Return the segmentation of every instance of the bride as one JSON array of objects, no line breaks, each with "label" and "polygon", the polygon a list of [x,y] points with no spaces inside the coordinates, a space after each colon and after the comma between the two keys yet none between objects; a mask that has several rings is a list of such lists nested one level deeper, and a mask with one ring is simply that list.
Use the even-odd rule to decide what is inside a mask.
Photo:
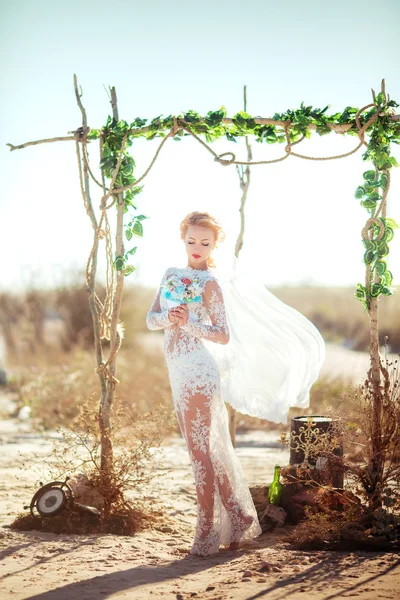
[{"label": "bride", "polygon": [[163,275],[159,289],[146,318],[148,329],[164,329],[164,347],[174,405],[181,433],[186,442],[193,470],[198,501],[196,531],[190,553],[205,556],[218,552],[221,545],[233,551],[262,533],[252,498],[240,462],[230,439],[226,401],[242,412],[283,423],[290,406],[308,407],[310,387],[317,377],[324,357],[324,344],[318,330],[302,315],[280,301],[260,285],[261,290],[240,282],[236,274],[228,282],[224,276],[216,277],[212,253],[225,236],[217,220],[208,213],[192,212],[183,219],[180,227],[187,254],[188,265],[182,268],[170,267]]}]

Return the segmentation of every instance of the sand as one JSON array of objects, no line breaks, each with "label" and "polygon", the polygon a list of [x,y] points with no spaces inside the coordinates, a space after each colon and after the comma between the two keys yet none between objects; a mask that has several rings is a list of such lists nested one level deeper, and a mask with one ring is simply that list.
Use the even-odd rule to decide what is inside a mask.
[{"label": "sand", "polygon": [[[400,560],[398,555],[390,553],[341,553],[324,551],[312,552],[293,551],[281,541],[286,527],[259,536],[252,545],[235,552],[225,551],[212,557],[204,558],[187,554],[193,537],[196,515],[196,498],[191,468],[184,443],[178,435],[165,441],[162,477],[148,497],[149,502],[162,502],[168,515],[174,519],[174,526],[144,531],[132,537],[109,535],[59,535],[37,532],[15,532],[8,527],[14,518],[30,500],[36,488],[37,474],[30,469],[21,469],[21,463],[27,465],[33,454],[47,454],[51,443],[31,430],[29,423],[8,418],[0,422],[0,439],[2,443],[0,462],[0,598],[61,600],[65,599],[96,600],[100,598],[157,599],[233,599],[237,600],[314,598],[320,600],[329,600],[354,596],[367,599],[385,598],[389,600],[397,597],[400,590]],[[259,484],[270,481],[274,464],[288,463],[288,451],[278,442],[279,432],[255,431],[237,435],[237,452],[243,465],[249,485]],[[260,570],[266,561],[270,566],[267,571]]]}]

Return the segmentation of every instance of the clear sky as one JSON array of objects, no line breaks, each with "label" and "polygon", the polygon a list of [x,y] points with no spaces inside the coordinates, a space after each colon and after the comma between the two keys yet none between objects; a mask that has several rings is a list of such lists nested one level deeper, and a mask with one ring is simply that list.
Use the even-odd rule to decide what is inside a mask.
[{"label": "clear sky", "polygon": [[[74,142],[58,142],[11,152],[5,143],[19,144],[30,140],[65,135],[81,125],[81,116],[74,97],[73,74],[77,73],[90,126],[102,127],[111,111],[106,90],[109,85],[116,85],[120,117],[130,122],[136,117],[150,118],[193,109],[203,114],[225,105],[230,116],[242,109],[243,83],[248,86],[248,113],[267,117],[304,103],[321,109],[330,104],[329,113],[341,111],[348,105],[360,107],[371,102],[371,87],[378,91],[383,77],[390,96],[400,103],[399,50],[400,3],[395,0],[338,0],[329,4],[308,0],[279,3],[266,0],[186,2],[182,1],[88,0],[0,0],[1,101],[0,122],[0,178],[1,182],[0,289],[67,283],[72,269],[85,266],[93,235],[80,195]],[[291,157],[281,163],[253,167],[249,194],[243,260],[257,269],[266,284],[313,282],[329,285],[352,284],[365,280],[361,232],[368,215],[353,195],[370,163],[362,161],[361,150],[346,159],[317,162]],[[188,211],[209,210],[221,220],[227,231],[227,246],[232,247],[239,228],[240,189],[235,168],[218,166],[209,154],[191,138],[178,142],[167,142],[139,198],[139,210],[149,217],[134,261],[138,271],[127,279],[155,286],[166,267],[186,265],[183,245],[179,238],[179,222]],[[357,146],[357,138],[332,134],[321,137],[315,134],[296,148],[302,153],[320,157],[346,152]],[[139,176],[147,166],[159,142],[139,140],[131,148]],[[400,222],[400,169],[393,167],[387,214]],[[400,280],[400,233],[398,229],[388,260],[396,285]],[[253,144],[255,159],[281,157],[284,145]],[[213,146],[220,152],[232,150],[244,158],[244,145],[220,141]],[[97,142],[90,147],[93,169],[98,165]],[[94,201],[98,207],[100,197],[93,185]],[[400,163],[400,150],[396,145],[392,151]]]}]

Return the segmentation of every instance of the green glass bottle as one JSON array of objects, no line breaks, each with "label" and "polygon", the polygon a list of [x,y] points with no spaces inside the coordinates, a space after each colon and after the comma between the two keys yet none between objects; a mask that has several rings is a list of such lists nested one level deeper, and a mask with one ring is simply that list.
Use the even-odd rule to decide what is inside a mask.
[{"label": "green glass bottle", "polygon": [[274,471],[274,476],[273,481],[269,487],[269,500],[270,504],[279,505],[281,504],[282,495],[283,491],[283,484],[279,481],[280,473],[280,466],[275,464]]}]

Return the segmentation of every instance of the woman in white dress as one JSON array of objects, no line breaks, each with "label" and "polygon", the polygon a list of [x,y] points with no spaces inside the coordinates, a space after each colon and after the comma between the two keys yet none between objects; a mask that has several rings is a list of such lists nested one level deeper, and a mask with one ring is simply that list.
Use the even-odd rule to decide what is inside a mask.
[{"label": "woman in white dress", "polygon": [[[239,461],[230,439],[227,410],[220,394],[220,375],[215,359],[203,343],[204,338],[220,344],[228,344],[229,334],[221,288],[210,270],[212,249],[223,236],[221,227],[209,214],[195,213],[187,216],[180,226],[188,257],[188,266],[184,268],[170,268],[165,272],[159,289],[145,321],[151,330],[165,328],[164,347],[175,409],[182,435],[186,441],[194,473],[198,501],[196,534],[191,550],[191,554],[208,555],[218,552],[220,545],[227,545],[232,549],[238,548],[240,544],[262,534],[252,498]],[[196,279],[201,287],[201,302],[193,302],[168,309],[167,300],[162,293],[163,287],[172,278],[191,280]],[[189,321],[189,310],[194,312],[198,319]]]},{"label": "woman in white dress", "polygon": [[[181,236],[184,241],[189,264],[182,268],[169,268],[164,274],[158,291],[146,318],[148,329],[164,329],[164,347],[174,405],[181,433],[186,442],[192,464],[198,501],[196,531],[190,553],[205,556],[219,552],[220,544],[234,551],[262,533],[252,498],[242,467],[231,442],[225,400],[245,413],[283,422],[289,405],[308,406],[309,389],[316,378],[323,359],[323,341],[315,327],[301,314],[284,304],[262,287],[262,292],[246,284],[239,289],[233,278],[224,299],[221,282],[215,276],[212,252],[224,236],[221,226],[209,213],[193,212],[186,216],[181,225]],[[230,365],[226,371],[218,358],[218,349]],[[174,294],[186,297],[169,309]],[[252,303],[261,301],[261,305],[252,310]],[[230,315],[226,315],[226,300],[230,308]],[[221,370],[230,375],[221,379]],[[223,346],[230,350],[224,355]],[[244,287],[250,291],[247,298]],[[255,329],[252,336],[249,327]],[[239,299],[235,305],[235,294]]]}]

